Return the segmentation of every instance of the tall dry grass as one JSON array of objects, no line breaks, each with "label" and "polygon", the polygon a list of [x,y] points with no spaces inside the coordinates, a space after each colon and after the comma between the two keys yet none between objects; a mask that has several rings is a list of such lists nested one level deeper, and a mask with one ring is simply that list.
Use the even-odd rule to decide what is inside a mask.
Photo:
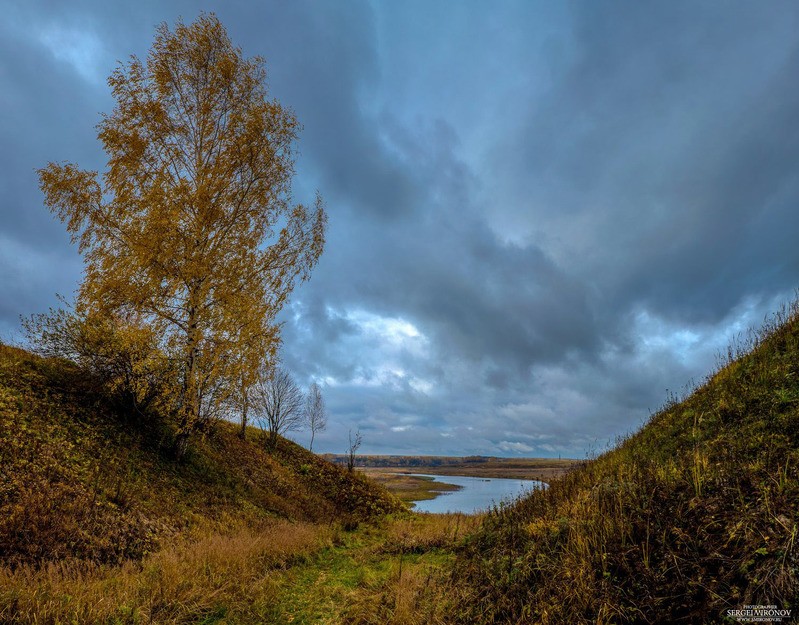
[{"label": "tall dry grass", "polygon": [[108,623],[125,624],[174,624],[196,622],[214,615],[255,619],[267,612],[278,593],[270,573],[302,560],[331,542],[332,530],[327,526],[280,521],[258,527],[245,527],[232,525],[222,532],[213,527],[195,531],[191,539],[174,543],[138,562],[127,562],[119,566],[98,565],[74,560],[51,562],[40,568],[22,566],[14,570],[0,567],[0,622],[43,625]]},{"label": "tall dry grass", "polygon": [[617,447],[540,491],[489,513],[480,529],[469,539],[455,568],[456,579],[464,582],[467,610],[453,615],[453,622],[476,623],[706,623],[722,621],[725,610],[753,603],[795,609],[799,604],[799,428],[799,302],[771,319],[759,333],[733,345],[703,387],[689,387],[684,397],[670,396],[665,405],[640,432],[620,441]]},{"label": "tall dry grass", "polygon": [[469,515],[458,513],[449,514],[416,514],[394,520],[388,525],[385,541],[381,547],[384,553],[424,553],[436,549],[452,549],[457,546],[460,540],[479,527],[484,515]]},{"label": "tall dry grass", "polygon": [[340,623],[348,625],[443,625],[450,622],[449,616],[455,608],[457,597],[455,593],[458,589],[453,586],[441,566],[431,563],[422,564],[408,561],[399,558],[392,564],[388,578],[376,589],[362,589],[352,594],[350,603],[343,612]]}]

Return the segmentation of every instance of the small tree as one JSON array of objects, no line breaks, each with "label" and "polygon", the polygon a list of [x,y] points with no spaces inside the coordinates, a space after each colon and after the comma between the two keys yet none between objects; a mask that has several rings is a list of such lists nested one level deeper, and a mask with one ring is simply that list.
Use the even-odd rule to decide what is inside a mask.
[{"label": "small tree", "polygon": [[303,423],[303,411],[304,397],[301,391],[289,373],[280,367],[274,370],[263,370],[262,374],[255,387],[256,403],[256,409],[262,428],[268,432],[267,444],[270,449],[274,450],[277,443],[278,436],[301,428]]},{"label": "small tree", "polygon": [[310,387],[306,397],[305,410],[305,416],[306,424],[309,428],[311,432],[311,437],[309,449],[312,452],[315,434],[325,430],[327,425],[327,416],[324,399],[318,384],[315,381]]},{"label": "small tree", "polygon": [[90,316],[61,308],[23,319],[22,324],[32,349],[43,356],[68,359],[75,363],[110,395],[116,397],[141,416],[168,415],[175,411],[174,387],[177,383],[177,370],[160,348],[157,335],[149,325],[137,322],[135,318],[126,319],[94,315]]},{"label": "small tree", "polygon": [[362,436],[359,430],[356,430],[354,438],[350,428],[349,435],[349,447],[347,451],[347,468],[349,472],[353,471],[355,463],[355,454],[362,444]]}]

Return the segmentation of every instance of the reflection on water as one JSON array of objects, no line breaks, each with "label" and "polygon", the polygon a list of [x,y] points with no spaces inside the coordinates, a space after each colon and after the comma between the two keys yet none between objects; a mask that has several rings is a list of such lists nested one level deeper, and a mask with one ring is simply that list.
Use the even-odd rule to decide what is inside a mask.
[{"label": "reflection on water", "polygon": [[495,504],[515,498],[534,489],[545,487],[544,483],[533,480],[455,476],[446,476],[415,474],[420,476],[432,478],[436,481],[453,484],[463,487],[457,491],[444,492],[434,499],[415,502],[414,511],[435,513],[460,512],[469,514],[484,510]]}]

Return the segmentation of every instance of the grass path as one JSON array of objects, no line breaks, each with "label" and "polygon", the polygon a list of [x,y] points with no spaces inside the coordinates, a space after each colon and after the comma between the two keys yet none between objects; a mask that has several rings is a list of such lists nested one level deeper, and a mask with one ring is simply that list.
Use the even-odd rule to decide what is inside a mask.
[{"label": "grass path", "polygon": [[377,526],[362,526],[354,532],[342,532],[333,546],[325,548],[303,562],[284,571],[273,580],[279,591],[271,622],[321,625],[345,623],[360,624],[391,624],[436,623],[447,606],[443,591],[448,583],[449,564],[454,557],[452,549],[464,533],[475,526],[476,518],[463,515],[413,515],[389,520]]},{"label": "grass path", "polygon": [[0,568],[0,623],[59,625],[74,623],[114,625],[215,625],[314,624],[407,625],[441,623],[450,604],[450,572],[455,550],[465,533],[473,531],[480,518],[466,515],[433,515],[405,513],[362,524],[352,532],[326,525],[279,522],[259,528],[229,527],[223,532],[207,527],[193,539],[177,540],[138,562],[130,561],[118,566],[83,565],[79,562],[64,562],[45,567]]},{"label": "grass path", "polygon": [[276,608],[276,622],[296,623],[300,625],[311,624],[341,623],[345,611],[353,605],[357,598],[371,590],[376,590],[387,583],[391,568],[391,560],[379,554],[369,553],[382,542],[373,529],[344,535],[342,544],[324,549],[304,564],[289,569],[276,582],[282,590]]}]

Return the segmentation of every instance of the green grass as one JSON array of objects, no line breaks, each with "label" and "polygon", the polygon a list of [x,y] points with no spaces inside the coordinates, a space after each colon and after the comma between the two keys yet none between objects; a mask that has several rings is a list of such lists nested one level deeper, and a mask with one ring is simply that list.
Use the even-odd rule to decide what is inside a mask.
[{"label": "green grass", "polygon": [[455,549],[461,544],[464,535],[479,523],[479,519],[462,515],[418,515],[383,520],[379,523],[362,526],[355,532],[341,534],[335,544],[321,551],[300,566],[287,570],[278,582],[282,590],[272,616],[275,623],[295,623],[305,625],[364,624],[411,625],[444,622],[453,606],[444,589],[453,588],[446,576],[455,559]]}]

